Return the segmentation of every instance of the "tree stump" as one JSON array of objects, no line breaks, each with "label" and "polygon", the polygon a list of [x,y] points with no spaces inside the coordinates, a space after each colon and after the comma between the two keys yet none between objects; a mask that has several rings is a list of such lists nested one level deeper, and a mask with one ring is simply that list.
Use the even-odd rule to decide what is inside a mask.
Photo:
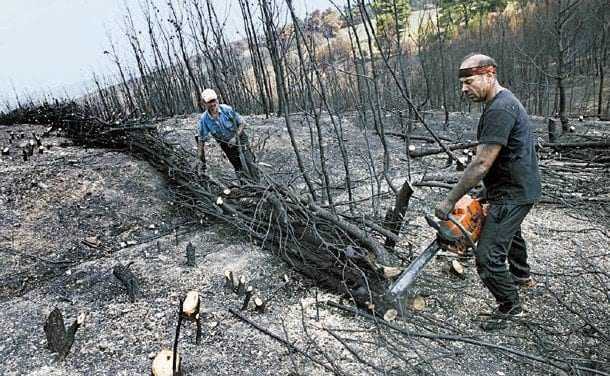
[{"label": "tree stump", "polygon": [[113,274],[126,288],[131,302],[134,303],[139,292],[139,288],[136,276],[131,271],[128,266],[125,266],[120,263],[113,268]]},{"label": "tree stump", "polygon": [[244,295],[246,291],[246,279],[242,274],[239,279],[236,287],[235,292],[240,296]]},{"label": "tree stump", "polygon": [[86,316],[83,312],[78,317],[66,331],[65,327],[64,320],[60,310],[56,307],[49,315],[44,325],[44,329],[46,336],[48,349],[49,348],[52,353],[59,353],[59,360],[64,360],[68,354],[75,340],[75,334],[77,330],[84,321]]},{"label": "tree stump", "polygon": [[152,365],[151,376],[182,376],[181,358],[179,354],[176,355],[177,361],[177,370],[174,375],[173,368],[173,352],[168,349],[163,349],[157,354],[153,360]]},{"label": "tree stump", "polygon": [[232,291],[234,289],[234,285],[233,280],[234,282],[233,272],[228,270],[224,272],[225,284],[225,289],[228,290]]},{"label": "tree stump", "polygon": [[255,310],[260,313],[264,313],[265,308],[266,304],[260,297],[256,297],[254,298]]},{"label": "tree stump", "polygon": [[247,309],[248,306],[252,296],[253,292],[254,291],[252,286],[248,286],[245,292],[245,296],[244,301],[241,308],[242,311]]},{"label": "tree stump", "polygon": [[188,292],[186,297],[182,304],[182,309],[181,314],[184,318],[188,320],[196,323],[196,344],[200,344],[201,335],[202,331],[201,327],[200,308],[200,298],[198,292],[193,290]]},{"label": "tree stump", "polygon": [[465,270],[463,265],[457,260],[452,260],[449,264],[449,269],[450,273],[460,278],[464,278],[464,272]]},{"label": "tree stump", "polygon": [[186,247],[186,262],[187,266],[193,267],[196,266],[196,263],[195,248],[190,241]]},{"label": "tree stump", "polygon": [[548,125],[549,141],[550,143],[554,143],[558,142],[562,134],[562,126],[558,119],[549,118],[548,121]]}]

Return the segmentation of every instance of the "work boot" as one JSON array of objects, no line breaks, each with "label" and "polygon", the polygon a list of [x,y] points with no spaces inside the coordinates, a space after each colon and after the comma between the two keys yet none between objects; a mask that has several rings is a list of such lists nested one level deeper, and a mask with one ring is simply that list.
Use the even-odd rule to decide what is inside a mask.
[{"label": "work boot", "polygon": [[513,274],[511,274],[512,279],[515,285],[520,288],[525,289],[532,289],[536,287],[536,283],[532,277],[530,276],[525,278],[521,278],[516,276]]},{"label": "work boot", "polygon": [[508,327],[510,321],[525,316],[525,313],[521,306],[516,306],[504,312],[498,308],[486,319],[479,326],[485,331],[493,331],[500,330],[504,329]]}]

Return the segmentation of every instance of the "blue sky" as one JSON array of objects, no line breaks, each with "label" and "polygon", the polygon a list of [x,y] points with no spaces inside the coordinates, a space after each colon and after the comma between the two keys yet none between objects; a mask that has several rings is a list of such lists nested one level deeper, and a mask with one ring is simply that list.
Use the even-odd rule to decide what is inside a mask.
[{"label": "blue sky", "polygon": [[[139,15],[138,0],[0,0],[0,109],[4,107],[4,100],[13,98],[13,85],[18,94],[30,93],[35,97],[43,92],[61,95],[66,91],[71,95],[81,94],[84,83],[90,80],[92,71],[103,74],[111,72],[110,61],[102,52],[109,47],[108,34],[121,46],[122,18],[125,14],[125,4],[133,9],[134,17]],[[236,0],[212,0],[220,14],[226,14],[229,8],[229,34],[238,28],[240,20],[238,4]],[[305,10],[324,9],[331,6],[330,0],[293,0],[302,15]],[[166,9],[166,0],[155,1],[161,9]]]}]

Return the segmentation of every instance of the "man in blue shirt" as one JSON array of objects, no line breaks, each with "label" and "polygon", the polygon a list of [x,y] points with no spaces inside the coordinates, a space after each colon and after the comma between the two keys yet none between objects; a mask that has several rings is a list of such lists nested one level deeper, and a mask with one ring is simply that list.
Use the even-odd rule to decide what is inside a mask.
[{"label": "man in blue shirt", "polygon": [[206,108],[198,123],[198,157],[201,163],[199,167],[204,173],[206,169],[205,151],[204,145],[211,135],[216,140],[234,168],[240,183],[244,177],[253,182],[258,182],[259,178],[254,156],[249,147],[248,137],[244,131],[245,123],[240,115],[231,107],[225,104],[219,104],[218,97],[214,90],[210,89],[204,89],[201,95]]}]

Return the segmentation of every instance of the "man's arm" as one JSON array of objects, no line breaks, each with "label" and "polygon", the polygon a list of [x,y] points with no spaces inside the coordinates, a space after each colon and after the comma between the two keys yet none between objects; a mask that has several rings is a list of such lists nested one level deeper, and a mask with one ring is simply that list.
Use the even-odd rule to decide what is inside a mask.
[{"label": "man's arm", "polygon": [[458,200],[472,188],[476,186],[487,173],[496,159],[502,147],[500,144],[480,144],[477,148],[477,152],[475,157],[468,166],[460,180],[449,192],[446,199],[439,203],[435,210],[435,215],[442,220],[446,220],[449,214],[453,209]]}]

